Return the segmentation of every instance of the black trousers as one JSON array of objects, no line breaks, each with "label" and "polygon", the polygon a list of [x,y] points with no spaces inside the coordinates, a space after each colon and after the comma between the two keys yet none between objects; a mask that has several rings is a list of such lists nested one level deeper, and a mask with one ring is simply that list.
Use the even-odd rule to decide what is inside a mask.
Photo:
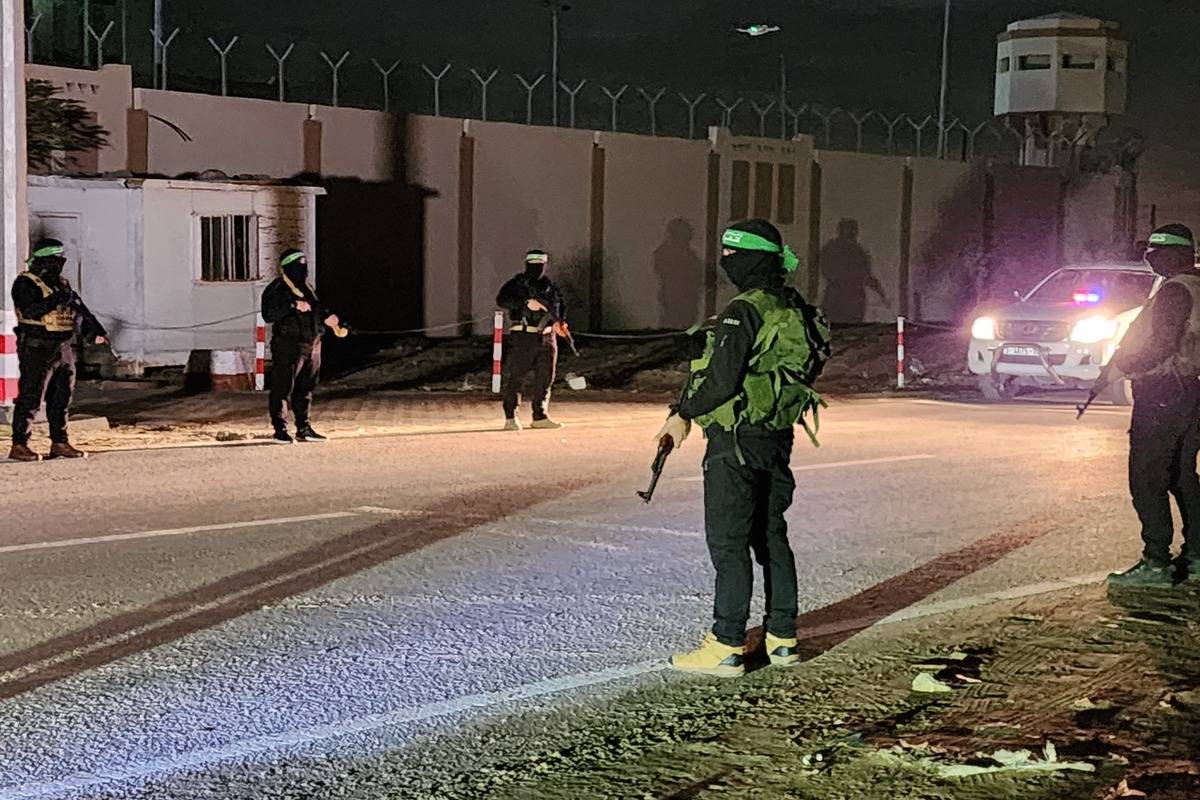
[{"label": "black trousers", "polygon": [[546,418],[546,406],[549,401],[557,367],[557,343],[554,334],[545,335],[518,331],[509,334],[506,340],[502,373],[503,407],[506,418],[514,418],[519,402],[519,394],[523,382],[532,370],[533,380],[531,399],[534,420]]},{"label": "black trousers", "polygon": [[[704,464],[705,512],[706,539],[716,575],[713,632],[718,640],[729,646],[740,646],[744,641],[753,588],[752,554],[762,569],[767,612],[763,625],[770,634],[783,638],[795,637],[798,608],[798,592],[795,559],[788,540],[785,513],[791,505],[796,484],[789,466],[794,439],[792,433],[749,433],[741,430],[735,445],[732,435],[722,432],[710,433]],[[738,446],[745,464],[738,459]]]},{"label": "black trousers", "polygon": [[76,356],[73,340],[58,342],[19,335],[18,344],[19,382],[12,429],[13,444],[27,445],[30,438],[30,430],[44,399],[50,430],[51,440],[56,443],[68,443],[68,413],[72,401],[76,376]]},{"label": "black trousers", "polygon": [[1183,528],[1185,555],[1192,559],[1200,558],[1200,478],[1197,474],[1197,455],[1200,451],[1200,380],[1182,381],[1178,393],[1170,398],[1135,398],[1130,435],[1129,480],[1133,504],[1141,522],[1145,559],[1164,564],[1170,561],[1174,530],[1170,501],[1173,495],[1179,507]]},{"label": "black trousers", "polygon": [[312,397],[318,382],[321,364],[321,344],[319,340],[314,343],[272,339],[272,363],[270,379],[269,410],[272,423],[276,429],[286,429],[285,404],[290,405],[297,427],[301,429],[308,426]]}]

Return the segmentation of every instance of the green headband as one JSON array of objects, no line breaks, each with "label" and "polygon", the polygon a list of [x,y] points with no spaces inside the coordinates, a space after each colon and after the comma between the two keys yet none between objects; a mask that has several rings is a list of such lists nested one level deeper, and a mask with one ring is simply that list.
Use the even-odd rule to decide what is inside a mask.
[{"label": "green headband", "polygon": [[1169,233],[1155,233],[1150,236],[1148,243],[1151,246],[1176,246],[1195,249],[1195,243],[1185,237]]},{"label": "green headband", "polygon": [[61,245],[51,245],[35,250],[32,254],[32,258],[41,258],[64,255],[65,247]]},{"label": "green headband", "polygon": [[722,238],[722,244],[729,248],[781,254],[783,261],[783,268],[785,272],[794,272],[799,266],[799,259],[788,245],[780,246],[763,237],[748,232],[735,229],[727,229]]},{"label": "green headband", "polygon": [[287,266],[305,258],[304,253],[296,252],[298,253],[293,253],[285,257],[281,260],[281,266]]},{"label": "green headband", "polygon": [[539,264],[544,265],[549,263],[549,256],[544,253],[535,253],[533,254],[527,254],[525,263],[530,264]]}]

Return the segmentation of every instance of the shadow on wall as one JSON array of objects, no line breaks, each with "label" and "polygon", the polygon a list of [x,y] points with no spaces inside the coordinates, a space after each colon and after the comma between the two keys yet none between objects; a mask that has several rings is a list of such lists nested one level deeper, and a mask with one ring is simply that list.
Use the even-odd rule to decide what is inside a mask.
[{"label": "shadow on wall", "polygon": [[419,328],[423,324],[426,218],[425,203],[436,192],[407,182],[406,156],[404,152],[403,118],[396,118],[392,144],[395,181],[367,182],[358,179],[324,178],[321,182],[328,193],[317,202],[317,281],[323,301],[353,329],[364,333],[344,339],[326,338],[325,361],[330,374],[350,369],[394,341],[395,335],[367,335],[367,331],[384,332]]},{"label": "shadow on wall", "polygon": [[703,257],[694,249],[695,232],[691,223],[679,217],[667,224],[664,242],[653,252],[653,268],[658,284],[658,303],[662,327],[673,329],[686,329],[701,319],[705,271]]},{"label": "shadow on wall", "polygon": [[883,286],[873,272],[873,262],[870,254],[859,241],[860,233],[859,221],[852,219],[844,219],[839,222],[837,236],[825,244],[820,253],[819,264],[824,286],[820,305],[833,323],[858,323],[866,320],[869,290],[886,305],[891,305]]},{"label": "shadow on wall", "polygon": [[912,267],[912,284],[914,292],[911,315],[916,320],[956,323],[961,322],[989,291],[993,278],[994,264],[984,253],[985,240],[984,231],[986,208],[987,168],[978,164],[974,169],[959,178],[949,192],[936,203],[936,227],[916,246]]}]

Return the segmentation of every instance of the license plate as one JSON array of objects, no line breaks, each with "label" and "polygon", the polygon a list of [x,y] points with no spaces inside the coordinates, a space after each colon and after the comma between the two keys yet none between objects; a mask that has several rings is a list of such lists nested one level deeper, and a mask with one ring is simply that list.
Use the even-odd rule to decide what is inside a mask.
[{"label": "license plate", "polygon": [[1039,358],[1041,352],[1037,347],[1027,346],[1004,346],[1001,354],[1006,356]]}]

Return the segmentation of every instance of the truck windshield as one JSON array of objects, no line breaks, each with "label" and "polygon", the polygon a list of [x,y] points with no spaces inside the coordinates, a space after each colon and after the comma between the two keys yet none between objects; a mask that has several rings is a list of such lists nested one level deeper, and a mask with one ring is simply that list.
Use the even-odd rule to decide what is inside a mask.
[{"label": "truck windshield", "polygon": [[1064,269],[1054,274],[1031,294],[1030,300],[1053,304],[1067,303],[1114,306],[1124,308],[1132,308],[1144,304],[1153,288],[1156,278],[1153,273],[1136,271],[1108,270]]}]

